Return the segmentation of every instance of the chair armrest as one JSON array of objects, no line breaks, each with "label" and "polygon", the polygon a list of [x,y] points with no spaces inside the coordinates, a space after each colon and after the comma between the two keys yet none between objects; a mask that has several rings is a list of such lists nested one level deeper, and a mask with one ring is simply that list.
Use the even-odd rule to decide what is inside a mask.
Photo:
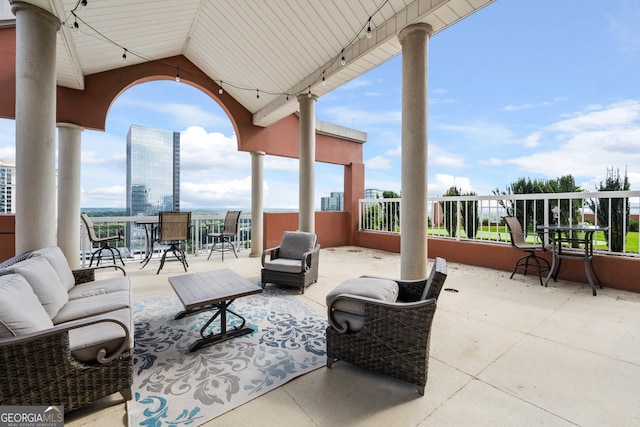
[{"label": "chair armrest", "polygon": [[280,246],[275,246],[277,247],[270,248],[263,251],[261,259],[261,264],[263,268],[265,266],[266,256],[268,255],[271,257],[268,259],[272,260],[278,257],[278,253],[280,248]]},{"label": "chair armrest", "polygon": [[72,270],[73,275],[75,279],[75,285],[88,282],[95,281],[95,270],[102,269],[113,268],[122,272],[124,277],[126,276],[126,272],[123,267],[113,264],[115,265],[105,265]]},{"label": "chair armrest", "polygon": [[313,249],[309,251],[304,253],[301,261],[302,263],[301,267],[303,271],[307,271],[311,269],[313,265],[314,256],[318,254],[320,249],[320,245],[316,244]]},{"label": "chair armrest", "polygon": [[[112,354],[108,355],[106,348],[100,349],[97,354],[96,361],[102,364],[108,363],[121,356],[129,345],[131,338],[131,333],[128,327],[118,320],[105,317],[91,320],[85,319],[81,319],[64,323],[41,331],[35,332],[21,336],[0,340],[0,349],[13,346],[37,349],[40,347],[39,342],[45,341],[61,335],[68,335],[68,331],[98,323],[114,323],[118,325],[123,329],[125,336],[122,344]],[[70,354],[70,348],[66,349]]]},{"label": "chair armrest", "polygon": [[425,300],[410,302],[388,302],[361,296],[349,294],[341,294],[334,298],[331,304],[327,309],[329,322],[330,326],[340,333],[345,333],[349,331],[349,323],[342,325],[336,320],[333,314],[333,305],[338,301],[352,301],[365,303],[364,328],[365,330],[370,323],[377,321],[369,313],[376,311],[385,313],[395,318],[407,327],[416,328],[425,326],[420,323],[412,323],[410,319],[416,315],[416,311],[418,312],[426,310],[433,306],[433,311],[435,311],[436,300],[432,298]]}]

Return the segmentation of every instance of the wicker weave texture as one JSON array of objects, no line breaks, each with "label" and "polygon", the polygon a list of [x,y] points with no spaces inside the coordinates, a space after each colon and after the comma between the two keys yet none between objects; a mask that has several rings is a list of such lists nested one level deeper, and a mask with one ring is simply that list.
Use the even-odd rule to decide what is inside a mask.
[{"label": "wicker weave texture", "polygon": [[327,358],[346,361],[376,372],[409,382],[421,387],[425,386],[428,374],[430,331],[436,308],[435,300],[430,300],[426,305],[411,308],[382,306],[373,304],[365,304],[365,320],[363,329],[355,333],[340,333],[331,327],[327,327]]},{"label": "wicker weave texture", "polygon": [[422,395],[428,378],[429,352],[431,329],[436,309],[436,302],[447,276],[446,260],[437,257],[428,278],[423,280],[396,280],[399,286],[398,302],[392,303],[367,300],[365,304],[364,324],[362,329],[356,332],[340,332],[331,325],[332,307],[328,307],[330,320],[330,324],[326,332],[328,367],[338,360],[349,362],[373,371],[415,384]]},{"label": "wicker weave texture", "polygon": [[[261,272],[261,280],[263,289],[267,283],[299,288],[303,294],[305,289],[305,288],[311,284],[316,282],[318,278],[319,262],[320,246],[316,245],[315,249],[308,254],[307,261],[308,269],[301,273],[293,273],[270,270],[263,268]],[[272,255],[272,259],[277,257],[277,248]]]},{"label": "wicker weave texture", "polygon": [[16,343],[0,343],[0,405],[64,405],[65,412],[72,410],[111,394],[121,392],[126,399],[131,399],[132,371],[132,359],[130,351],[107,365],[78,363],[72,356],[69,347],[67,331],[60,333],[41,336],[33,340]]}]

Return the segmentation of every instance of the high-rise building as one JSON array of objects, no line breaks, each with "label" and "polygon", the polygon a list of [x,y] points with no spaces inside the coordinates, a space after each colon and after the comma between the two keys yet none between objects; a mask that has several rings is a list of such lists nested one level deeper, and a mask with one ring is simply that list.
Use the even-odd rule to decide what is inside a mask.
[{"label": "high-rise building", "polygon": [[340,211],[344,210],[344,192],[331,192],[331,197],[321,197],[321,211]]},{"label": "high-rise building", "polygon": [[375,189],[365,189],[364,194],[364,198],[366,199],[370,199],[383,198],[383,190]]},{"label": "high-rise building", "polygon": [[15,162],[11,162],[0,160],[0,214],[4,213],[6,214],[15,213],[15,203],[14,199],[16,180],[16,171]]},{"label": "high-rise building", "polygon": [[[162,211],[172,211],[176,212],[180,210],[180,133],[137,125],[131,125],[127,135],[126,203],[126,214],[130,216],[141,215],[150,216],[157,215]],[[125,234],[126,246],[133,251],[142,246],[142,242],[137,241],[144,238],[139,232],[133,233],[131,227],[127,227]]]},{"label": "high-rise building", "polygon": [[126,205],[127,215],[156,215],[162,211],[180,211],[180,133],[146,127],[138,125],[131,125],[127,135],[127,196]]}]

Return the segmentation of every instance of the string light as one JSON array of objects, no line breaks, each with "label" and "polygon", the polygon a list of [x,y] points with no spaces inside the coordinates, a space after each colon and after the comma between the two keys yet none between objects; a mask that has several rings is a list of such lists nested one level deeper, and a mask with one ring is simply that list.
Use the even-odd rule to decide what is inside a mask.
[{"label": "string light", "polygon": [[[69,12],[74,18],[74,22],[68,26],[72,31],[77,32],[80,26],[78,20],[106,41],[114,45],[123,49],[122,59],[122,63],[126,63],[127,59],[128,49],[120,45],[94,28],[88,23],[76,15],[76,10],[81,10],[87,6],[89,0],[78,0],[74,9]],[[351,47],[359,38],[365,26],[363,25],[360,30],[341,50],[340,61],[340,66],[345,66],[347,62],[346,59],[345,49]],[[371,21],[390,0],[384,0],[367,20],[366,27],[366,38],[370,39],[372,36]],[[160,63],[166,65],[172,65],[161,60],[157,60],[135,52],[131,52],[137,57],[145,61]],[[328,68],[322,71],[321,79],[317,79],[311,84],[316,84],[320,80],[322,85],[326,85],[326,72],[336,61],[338,57],[333,57],[331,64]],[[226,82],[227,85],[240,90],[254,90],[250,88]],[[285,95],[288,102],[291,94],[266,91],[261,91],[270,95]],[[177,83],[181,81],[179,67],[176,67],[176,74],[175,79]],[[222,84],[220,80],[218,92],[221,96],[224,92]],[[311,85],[309,85],[307,95],[310,99],[313,96],[311,92]],[[260,89],[256,89],[256,99],[260,99]],[[191,73],[203,74],[196,71],[188,71]],[[204,74],[204,77],[210,77]]]},{"label": "string light", "polygon": [[73,14],[74,18],[74,22],[70,26],[71,31],[75,32],[79,31],[79,25],[77,21],[77,17],[76,17],[75,13]]}]

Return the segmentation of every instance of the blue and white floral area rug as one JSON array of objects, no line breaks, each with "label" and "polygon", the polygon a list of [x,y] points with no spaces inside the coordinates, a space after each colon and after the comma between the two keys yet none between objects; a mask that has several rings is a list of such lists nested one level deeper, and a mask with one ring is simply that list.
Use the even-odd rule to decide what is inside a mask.
[{"label": "blue and white floral area rug", "polygon": [[[149,299],[135,305],[135,342],[133,399],[127,403],[129,426],[198,426],[295,378],[325,365],[326,361],[325,342],[326,316],[276,288],[267,288],[264,293],[239,298],[229,308],[245,317],[247,326],[252,328],[254,332],[190,352],[188,346],[200,337],[200,329],[212,314],[207,311],[174,321],[175,314],[183,309],[177,296],[171,295]],[[215,319],[215,331],[219,331],[219,319]],[[236,316],[228,315],[231,320]]]}]

